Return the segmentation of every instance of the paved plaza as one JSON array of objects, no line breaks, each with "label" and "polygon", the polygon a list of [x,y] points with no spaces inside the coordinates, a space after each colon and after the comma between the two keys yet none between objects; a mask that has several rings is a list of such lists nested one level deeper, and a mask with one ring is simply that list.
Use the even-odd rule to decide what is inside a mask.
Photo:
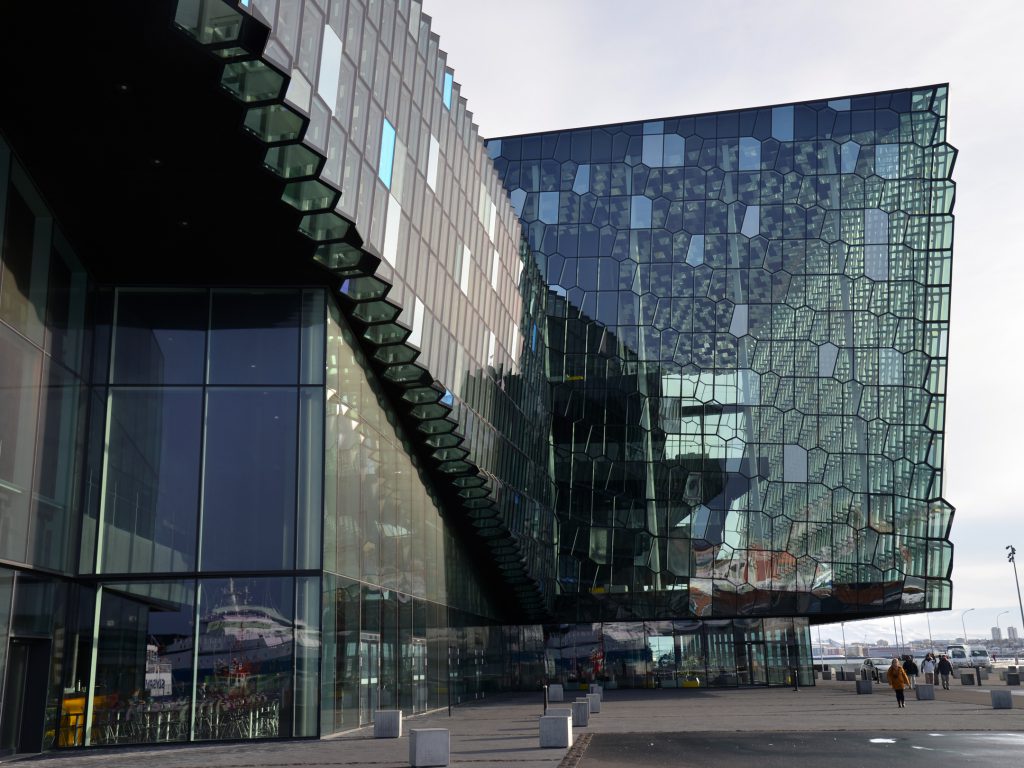
[{"label": "paved plaza", "polygon": [[[451,765],[469,768],[601,768],[609,766],[640,766],[759,765],[829,765],[833,768],[866,764],[943,765],[969,758],[981,766],[1017,761],[1024,746],[1024,691],[1015,691],[1013,710],[992,710],[987,688],[954,687],[949,691],[936,690],[936,700],[917,702],[911,692],[906,709],[898,710],[892,691],[876,686],[872,695],[856,695],[853,682],[828,681],[797,691],[786,688],[733,690],[685,689],[606,691],[601,714],[592,715],[588,728],[575,728],[578,749],[539,749],[537,719],[542,709],[542,694],[509,694],[455,708],[450,719],[445,711],[406,719],[405,728],[445,727],[451,730]],[[331,739],[116,749],[55,753],[19,760],[25,768],[69,768],[73,766],[171,768],[310,768],[344,766],[395,768],[408,765],[408,735],[398,739],[372,739],[372,729],[364,729]]]}]

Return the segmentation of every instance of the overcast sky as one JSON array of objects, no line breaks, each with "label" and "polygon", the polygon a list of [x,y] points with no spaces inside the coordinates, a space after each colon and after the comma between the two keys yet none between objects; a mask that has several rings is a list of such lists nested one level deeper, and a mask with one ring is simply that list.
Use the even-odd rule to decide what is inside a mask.
[{"label": "overcast sky", "polygon": [[[1018,568],[1024,572],[1024,494],[1017,483],[1024,474],[1021,343],[1021,308],[1024,304],[1024,217],[1016,200],[1024,174],[1024,45],[1018,36],[1024,25],[1024,3],[994,0],[948,1],[863,0],[847,3],[805,0],[632,0],[426,0],[424,5],[484,137],[740,108],[950,82],[948,141],[958,148],[956,222],[945,462],[945,496],[958,510],[954,524],[954,611],[930,615],[934,634],[960,634],[962,610],[970,636],[988,635],[1001,611],[1000,626],[1021,626],[1012,570],[1005,557],[1005,545],[1014,544],[1020,552]],[[892,619],[845,625],[848,641],[893,637]],[[921,616],[902,619],[906,637],[928,637],[926,620]]]}]

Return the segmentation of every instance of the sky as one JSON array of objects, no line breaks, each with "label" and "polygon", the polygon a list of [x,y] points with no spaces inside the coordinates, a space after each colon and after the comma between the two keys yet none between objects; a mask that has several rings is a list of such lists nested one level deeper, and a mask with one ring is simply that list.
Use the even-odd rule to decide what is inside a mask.
[{"label": "sky", "polygon": [[[953,611],[929,614],[932,637],[960,636],[965,623],[969,637],[990,637],[989,627],[1022,626],[1013,575],[1004,546],[1018,547],[1018,570],[1024,572],[1024,450],[1024,410],[1016,401],[1024,382],[1024,370],[1016,342],[1024,296],[1024,216],[1015,201],[1024,172],[1024,107],[1024,46],[1017,35],[1024,26],[1024,3],[995,0],[860,0],[854,3],[801,0],[519,0],[423,0],[483,138],[756,106],[950,82],[948,141],[960,150],[954,173],[957,188],[945,454],[945,498],[957,508],[951,535],[955,546]],[[845,624],[848,643],[893,637],[892,619]],[[906,640],[929,637],[924,614],[901,619]],[[840,638],[839,627],[822,627],[822,636]]]}]

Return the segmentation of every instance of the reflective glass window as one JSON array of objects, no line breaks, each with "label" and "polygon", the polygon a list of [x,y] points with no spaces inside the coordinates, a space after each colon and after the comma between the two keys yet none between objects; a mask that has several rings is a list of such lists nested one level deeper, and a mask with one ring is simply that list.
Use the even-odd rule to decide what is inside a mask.
[{"label": "reflective glass window", "polygon": [[42,390],[39,402],[38,431],[36,443],[36,472],[33,505],[30,557],[34,564],[62,571],[73,567],[71,537],[76,529],[77,496],[79,491],[81,432],[84,425],[82,389],[79,379],[59,365],[49,361],[44,374],[46,385]]},{"label": "reflective glass window", "polygon": [[443,83],[443,102],[445,107],[449,109],[451,108],[451,104],[453,87],[453,74],[445,71]]},{"label": "reflective glass window", "polygon": [[339,84],[343,46],[340,38],[330,25],[324,25],[319,74],[317,89],[319,95],[326,103],[331,112],[335,112]]},{"label": "reflective glass window", "polygon": [[395,155],[396,133],[394,126],[385,118],[382,124],[380,154],[378,168],[378,176],[389,189],[391,187],[392,177]]},{"label": "reflective glass window", "polygon": [[114,340],[113,383],[121,384],[201,384],[203,380],[207,325],[209,321],[208,299],[206,291],[180,292],[118,291],[116,306],[116,326]]},{"label": "reflective glass window", "polygon": [[202,391],[197,388],[167,389],[113,389],[110,396],[103,507],[102,552],[101,573],[128,573],[194,570],[199,496],[202,407]]},{"label": "reflective glass window", "polygon": [[739,171],[750,170],[754,171],[760,170],[761,158],[761,142],[755,138],[749,137],[741,137],[739,148]]},{"label": "reflective glass window", "polygon": [[[190,736],[193,685],[194,617],[194,581],[104,584],[98,619],[92,721],[91,743],[98,746],[115,744],[187,741]],[[87,688],[76,681],[76,690],[64,692],[65,717],[72,728],[87,703]],[[71,733],[65,735],[66,742],[77,743]]]},{"label": "reflective glass window", "polygon": [[199,586],[199,645],[197,658],[195,728],[197,740],[287,737],[292,735],[292,726],[295,629],[294,612],[294,581],[291,577],[271,578],[235,578],[202,580]]},{"label": "reflective glass window", "polygon": [[429,142],[428,156],[427,177],[427,183],[431,190],[436,190],[437,186],[438,167],[439,159],[439,150],[440,146],[438,140],[431,134]]},{"label": "reflective glass window", "polygon": [[37,408],[40,380],[42,354],[10,329],[0,326],[0,447],[0,557],[21,562],[25,562],[28,532]]},{"label": "reflective glass window", "polygon": [[652,219],[652,200],[645,196],[632,196],[631,200],[630,215],[630,227],[634,229],[641,228],[650,228]]},{"label": "reflective glass window", "polygon": [[247,384],[270,385],[297,383],[299,369],[299,329],[301,317],[301,294],[296,291],[239,292],[214,292],[212,301],[209,376],[209,384]]},{"label": "reflective glass window", "polygon": [[776,107],[772,109],[772,137],[780,141],[792,141],[794,137],[794,107],[791,105],[787,106]]},{"label": "reflective glass window", "polygon": [[62,237],[55,231],[48,278],[48,288],[46,318],[47,339],[46,346],[52,357],[76,372],[80,372],[82,366],[87,278],[84,270]]},{"label": "reflective glass window", "polygon": [[207,398],[204,485],[202,520],[201,569],[206,570],[290,569],[294,560],[294,545],[296,490],[297,408],[296,391],[292,389],[226,389],[209,390]]},{"label": "reflective glass window", "polygon": [[47,257],[49,253],[48,236],[45,223],[37,224],[37,217],[44,214],[45,210],[36,210],[38,205],[34,194],[29,193],[28,182],[12,184],[6,190],[7,203],[3,224],[2,251],[0,261],[0,319],[38,344],[42,343],[45,302]]}]

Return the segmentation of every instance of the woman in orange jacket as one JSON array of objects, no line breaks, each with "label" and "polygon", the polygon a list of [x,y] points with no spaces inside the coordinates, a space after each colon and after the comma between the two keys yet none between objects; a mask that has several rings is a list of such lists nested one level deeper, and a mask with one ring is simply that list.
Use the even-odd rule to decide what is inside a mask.
[{"label": "woman in orange jacket", "polygon": [[909,679],[905,671],[899,662],[898,658],[894,657],[886,673],[886,676],[890,686],[895,692],[899,708],[905,708],[905,701],[904,688],[909,687],[910,683]]}]

